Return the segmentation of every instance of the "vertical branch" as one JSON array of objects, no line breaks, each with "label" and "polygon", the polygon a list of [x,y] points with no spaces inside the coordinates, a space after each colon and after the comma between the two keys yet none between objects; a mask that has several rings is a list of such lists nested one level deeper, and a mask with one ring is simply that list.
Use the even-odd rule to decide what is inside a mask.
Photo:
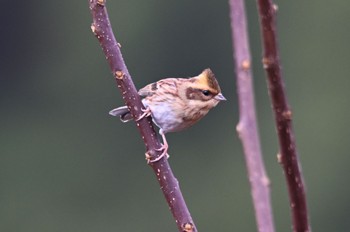
[{"label": "vertical branch", "polygon": [[282,77],[277,41],[275,15],[277,10],[277,6],[273,4],[272,0],[257,0],[259,11],[262,37],[264,50],[263,55],[263,64],[267,73],[268,87],[274,113],[277,132],[279,140],[280,154],[278,155],[284,171],[288,187],[290,201],[290,205],[292,213],[293,229],[294,232],[310,232],[311,230],[308,220],[306,197],[303,178],[296,148],[292,123],[292,113],[288,105],[284,84]]},{"label": "vertical branch", "polygon": [[[99,41],[101,47],[110,66],[111,71],[115,77],[118,87],[121,92],[126,105],[127,105],[134,119],[138,118],[144,113],[140,110],[144,107],[133,83],[131,77],[125,64],[120,49],[120,45],[116,40],[113,33],[105,4],[105,0],[89,0],[89,6],[92,14],[93,22],[91,28],[93,32]],[[156,162],[151,162],[149,163],[156,175],[158,181],[180,232],[193,232],[197,231],[196,227],[192,219],[183,197],[177,180],[174,176],[166,157]],[[146,156],[149,156],[153,159],[159,156],[162,152],[157,150],[161,145],[159,140],[156,134],[150,117],[145,117],[135,122],[144,142],[147,150]]]},{"label": "vertical branch", "polygon": [[235,64],[237,88],[240,115],[237,127],[237,131],[241,140],[243,145],[251,188],[257,224],[259,232],[273,232],[274,228],[269,189],[269,180],[266,174],[260,146],[255,109],[254,92],[252,78],[250,50],[248,39],[247,25],[245,11],[244,0],[230,0],[230,12]]}]

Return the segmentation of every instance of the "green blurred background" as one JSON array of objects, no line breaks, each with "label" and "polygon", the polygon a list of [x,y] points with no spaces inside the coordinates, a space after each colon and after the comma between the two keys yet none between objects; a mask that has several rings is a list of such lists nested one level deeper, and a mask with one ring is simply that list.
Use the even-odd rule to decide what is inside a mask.
[{"label": "green blurred background", "polygon": [[[123,124],[108,115],[109,110],[123,103],[104,56],[90,29],[91,18],[87,1],[1,1],[0,104],[0,231],[13,232],[63,231],[67,232],[124,231],[178,231],[153,174],[144,159],[144,146],[134,124]],[[200,231],[257,231],[243,154],[235,129],[238,119],[237,102],[232,53],[228,1],[154,1],[121,0],[107,2],[112,24],[130,72],[138,88],[164,77],[194,76],[208,66],[215,72],[228,101],[220,104],[195,126],[181,133],[169,134],[171,164],[178,179],[192,215]],[[282,64],[289,100],[293,110],[296,138],[305,177],[310,215],[313,231],[350,231],[348,216],[350,212],[349,159],[349,85],[350,2],[343,0],[328,1],[324,0],[298,1],[278,1],[278,30]],[[266,89],[265,76],[261,66],[261,51],[257,13],[255,1],[247,1],[259,123],[264,157],[270,179],[276,231],[291,231],[289,205],[283,173],[276,159],[278,150],[270,105]]]}]

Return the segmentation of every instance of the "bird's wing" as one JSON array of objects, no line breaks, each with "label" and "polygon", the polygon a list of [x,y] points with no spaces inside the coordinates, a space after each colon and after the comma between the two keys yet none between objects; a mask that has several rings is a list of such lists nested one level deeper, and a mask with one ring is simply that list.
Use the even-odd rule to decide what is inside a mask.
[{"label": "bird's wing", "polygon": [[138,94],[143,97],[151,96],[161,90],[163,91],[166,90],[173,93],[176,93],[177,89],[177,79],[175,78],[168,78],[149,84],[138,91]]}]

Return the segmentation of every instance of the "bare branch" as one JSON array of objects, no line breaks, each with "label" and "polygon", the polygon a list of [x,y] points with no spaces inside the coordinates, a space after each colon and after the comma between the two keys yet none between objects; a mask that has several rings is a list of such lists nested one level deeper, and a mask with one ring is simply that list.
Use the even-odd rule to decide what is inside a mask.
[{"label": "bare branch", "polygon": [[[107,12],[105,0],[89,0],[89,6],[92,14],[93,22],[91,28],[93,32],[99,41],[103,51],[110,66],[110,68],[115,78],[124,100],[130,111],[134,119],[138,118],[144,112],[140,111],[143,107],[141,100],[133,83],[131,77],[125,64],[121,53],[119,44],[116,40],[113,33]],[[178,227],[179,231],[195,232],[197,230],[186,205],[177,180],[174,176],[167,160],[168,159],[161,159],[156,162],[149,162],[150,166],[152,167],[168,204]],[[146,155],[155,158],[162,154],[156,149],[161,147],[159,139],[158,139],[150,117],[145,117],[136,123],[145,144],[147,150]]]},{"label": "bare branch", "polygon": [[263,64],[267,73],[268,87],[275,117],[275,121],[279,140],[280,152],[278,156],[284,170],[289,192],[290,204],[292,213],[293,225],[293,231],[298,232],[310,232],[311,228],[309,225],[307,209],[306,197],[303,178],[297,152],[292,124],[292,113],[288,105],[280,64],[278,47],[277,43],[275,15],[278,7],[270,0],[257,0],[259,11],[262,37],[264,50],[263,55]]},{"label": "bare branch", "polygon": [[256,219],[259,232],[273,232],[274,228],[272,212],[270,199],[269,182],[265,169],[261,151],[255,110],[254,91],[252,77],[250,51],[248,39],[247,25],[245,11],[244,0],[230,0],[230,9],[231,23],[235,62],[237,89],[239,104],[240,117],[237,127],[237,131],[242,142],[250,181]]}]

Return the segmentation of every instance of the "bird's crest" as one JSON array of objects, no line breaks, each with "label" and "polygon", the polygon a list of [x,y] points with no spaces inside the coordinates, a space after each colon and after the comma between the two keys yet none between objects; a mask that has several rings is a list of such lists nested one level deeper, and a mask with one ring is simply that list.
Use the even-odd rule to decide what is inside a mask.
[{"label": "bird's crest", "polygon": [[220,86],[219,85],[216,79],[214,73],[210,70],[212,69],[206,68],[208,69],[203,70],[201,74],[195,79],[197,79],[196,84],[198,84],[199,87],[203,89],[207,89],[211,91],[212,93],[217,94],[221,92]]}]

